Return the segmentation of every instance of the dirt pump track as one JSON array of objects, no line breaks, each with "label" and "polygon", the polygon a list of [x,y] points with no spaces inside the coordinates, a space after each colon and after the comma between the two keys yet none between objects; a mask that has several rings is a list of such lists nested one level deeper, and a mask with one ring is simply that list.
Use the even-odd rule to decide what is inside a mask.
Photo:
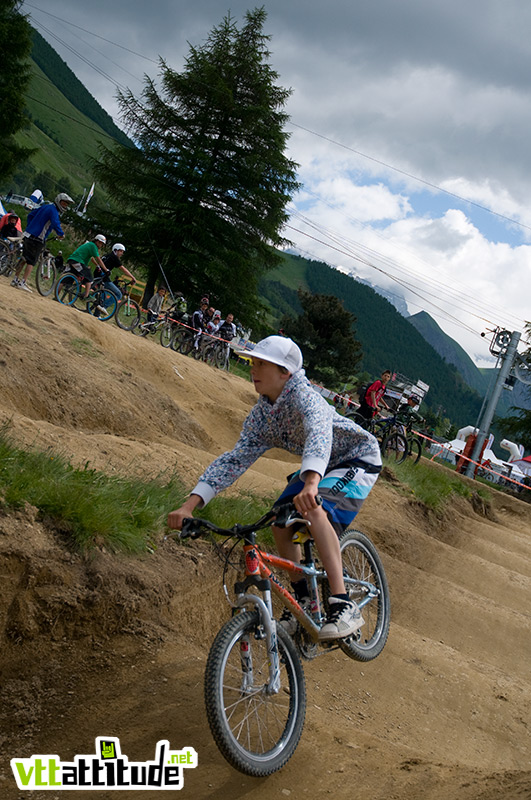
[{"label": "dirt pump track", "polygon": [[[376,800],[508,800],[531,797],[530,747],[531,693],[531,506],[494,492],[491,506],[458,499],[436,519],[387,473],[381,478],[360,515],[359,526],[378,546],[389,578],[392,606],[392,629],[384,653],[371,664],[356,663],[337,651],[305,664],[308,699],[305,729],[296,754],[282,771],[263,781],[245,777],[228,767],[210,737],[203,705],[203,670],[210,642],[230,611],[222,596],[220,563],[205,542],[161,544],[152,556],[113,556],[100,547],[86,557],[70,549],[62,532],[44,522],[30,505],[14,513],[0,512],[0,798],[8,800],[26,796],[14,784],[8,759],[50,753],[69,761],[75,754],[92,752],[96,735],[119,735],[123,752],[136,762],[153,759],[156,741],[167,738],[172,748],[194,747],[200,758],[196,770],[186,770],[182,795],[199,800],[222,797],[299,798],[326,795],[354,800],[368,796]],[[233,444],[256,395],[248,382],[172,352],[47,299],[17,291],[4,282],[0,286],[0,422],[10,420],[13,437],[22,444],[55,448],[76,463],[117,474],[158,474],[162,466],[177,470],[189,487],[208,461]],[[294,459],[276,450],[257,462],[232,491],[253,491],[273,497],[283,485]],[[35,791],[32,798],[79,797],[78,792]],[[114,791],[89,793],[103,800],[117,796]],[[139,793],[125,790],[119,797],[136,798]]]}]

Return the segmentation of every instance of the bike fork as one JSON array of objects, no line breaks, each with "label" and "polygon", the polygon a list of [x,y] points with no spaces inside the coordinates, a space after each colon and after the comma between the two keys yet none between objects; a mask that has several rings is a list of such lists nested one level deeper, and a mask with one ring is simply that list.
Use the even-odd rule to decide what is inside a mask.
[{"label": "bike fork", "polygon": [[[266,694],[277,694],[280,689],[280,666],[276,622],[272,614],[271,592],[267,589],[264,593],[264,600],[253,594],[240,594],[236,599],[236,605],[241,608],[253,604],[258,612],[266,640],[269,659],[268,663],[269,671],[268,683],[266,689]],[[254,687],[252,658],[249,636],[243,636],[240,645],[240,656],[242,667],[242,692],[249,692]]]}]

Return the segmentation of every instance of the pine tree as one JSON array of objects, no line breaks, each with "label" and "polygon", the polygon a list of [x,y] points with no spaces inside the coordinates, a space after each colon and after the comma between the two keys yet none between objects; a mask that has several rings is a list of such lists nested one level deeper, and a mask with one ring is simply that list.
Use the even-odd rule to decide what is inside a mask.
[{"label": "pine tree", "polygon": [[262,32],[266,16],[263,8],[248,12],[241,31],[229,14],[209,35],[204,45],[191,48],[183,72],[177,73],[161,60],[159,84],[147,77],[142,97],[138,100],[129,91],[118,96],[127,131],[137,148],[118,146],[103,151],[98,173],[112,197],[120,202],[122,212],[116,222],[134,253],[149,265],[153,285],[160,260],[174,288],[196,296],[208,292],[224,310],[236,312],[244,322],[251,325],[256,318],[258,277],[274,265],[280,260],[272,247],[285,243],[280,232],[287,218],[285,207],[298,187],[295,171],[297,165],[284,154],[288,135],[283,129],[288,117],[283,110],[290,92],[275,83],[279,75],[269,65],[268,37]]},{"label": "pine tree", "polygon": [[28,57],[31,49],[31,26],[19,10],[21,3],[17,0],[0,0],[0,94],[2,109],[0,116],[0,179],[4,180],[13,175],[18,164],[26,159],[33,151],[17,144],[14,135],[26,125],[28,121],[24,113],[25,107],[24,93],[30,79],[30,69]]},{"label": "pine tree", "polygon": [[309,377],[331,388],[345,381],[354,373],[362,357],[361,345],[354,337],[355,316],[344,308],[342,302],[336,297],[332,295],[312,294],[301,289],[297,292],[303,311],[297,318],[285,316],[281,322],[282,331],[297,342],[303,353],[306,372]]}]

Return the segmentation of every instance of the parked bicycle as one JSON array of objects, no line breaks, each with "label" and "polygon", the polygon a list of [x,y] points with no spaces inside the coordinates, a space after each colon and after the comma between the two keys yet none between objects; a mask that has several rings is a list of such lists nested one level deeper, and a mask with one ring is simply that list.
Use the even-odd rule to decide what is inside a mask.
[{"label": "parked bicycle", "polygon": [[[330,591],[326,575],[314,555],[307,520],[299,516],[293,504],[289,503],[272,509],[255,523],[224,529],[198,517],[184,520],[181,538],[197,538],[209,532],[236,540],[231,548],[223,547],[225,562],[223,581],[226,597],[231,598],[226,583],[234,547],[242,542],[245,562],[244,577],[234,585],[233,616],[219,631],[210,649],[205,672],[205,701],[208,720],[215,741],[221,753],[232,766],[246,774],[259,777],[268,775],[282,768],[294,753],[302,733],[306,703],[305,681],[301,658],[312,659],[320,653],[339,648],[351,658],[364,662],[374,659],[383,651],[388,635],[390,620],[390,604],[387,580],[379,555],[367,536],[351,528],[339,536],[345,584],[348,594],[362,610],[364,625],[353,636],[334,642],[318,642],[319,629],[325,622]],[[300,530],[295,539],[303,544],[304,557],[300,565],[267,552],[257,542],[257,532],[270,526],[273,522]],[[272,572],[271,568],[306,576],[311,600],[309,610],[304,609]],[[276,620],[272,599],[274,595],[298,620],[298,629],[293,639]]]},{"label": "parked bicycle", "polygon": [[220,369],[229,371],[230,367],[230,347],[228,342],[223,339],[210,336],[211,341],[207,343],[202,357],[205,362]]}]

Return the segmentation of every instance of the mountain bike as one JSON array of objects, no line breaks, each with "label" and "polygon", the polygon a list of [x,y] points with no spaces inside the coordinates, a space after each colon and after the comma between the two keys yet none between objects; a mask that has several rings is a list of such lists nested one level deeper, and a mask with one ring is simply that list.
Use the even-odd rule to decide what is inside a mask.
[{"label": "mountain bike", "polygon": [[55,286],[55,297],[62,304],[75,307],[79,310],[84,310],[102,321],[108,320],[115,314],[117,306],[117,300],[115,295],[105,288],[103,277],[94,278],[89,296],[84,297],[84,284],[77,276],[70,272],[65,272],[59,279]]},{"label": "mountain bike", "polygon": [[404,434],[406,438],[408,451],[407,452],[407,457],[413,464],[417,464],[421,457],[423,446],[422,438],[416,435],[412,428],[413,421],[410,421],[405,427],[405,432]]},{"label": "mountain bike", "polygon": [[[206,664],[204,686],[206,713],[213,737],[221,753],[232,766],[248,775],[262,777],[281,769],[293,755],[301,736],[305,717],[306,691],[302,659],[311,659],[323,652],[340,649],[351,658],[364,662],[374,659],[383,651],[388,635],[390,621],[390,604],[387,580],[379,555],[368,537],[356,530],[346,530],[339,537],[346,590],[362,611],[364,623],[361,629],[348,638],[330,642],[319,642],[318,635],[327,615],[330,591],[326,575],[314,554],[307,520],[300,517],[292,503],[274,507],[255,523],[224,529],[204,519],[192,518],[184,520],[181,538],[197,538],[209,532],[234,540],[233,547],[221,546],[225,562],[223,578],[225,594],[233,608],[233,617],[221,627],[211,647]],[[257,532],[270,526],[273,522],[280,526],[302,528],[293,540],[303,544],[304,556],[300,565],[265,551],[257,541]],[[270,568],[306,576],[310,598],[309,609],[303,608]],[[295,616],[299,626],[293,640],[276,620],[272,600],[273,596]],[[240,542],[243,546],[244,564],[242,579],[235,582],[232,601],[227,585],[228,568],[236,566],[231,561],[235,548]]]},{"label": "mountain bike", "polygon": [[[404,426],[399,426],[394,416],[379,419],[375,418],[368,420],[357,411],[344,415],[351,419],[373,435],[379,440],[382,457],[396,464],[402,463],[407,457],[409,453],[407,437],[400,429]],[[420,452],[417,459],[420,458]]]}]

